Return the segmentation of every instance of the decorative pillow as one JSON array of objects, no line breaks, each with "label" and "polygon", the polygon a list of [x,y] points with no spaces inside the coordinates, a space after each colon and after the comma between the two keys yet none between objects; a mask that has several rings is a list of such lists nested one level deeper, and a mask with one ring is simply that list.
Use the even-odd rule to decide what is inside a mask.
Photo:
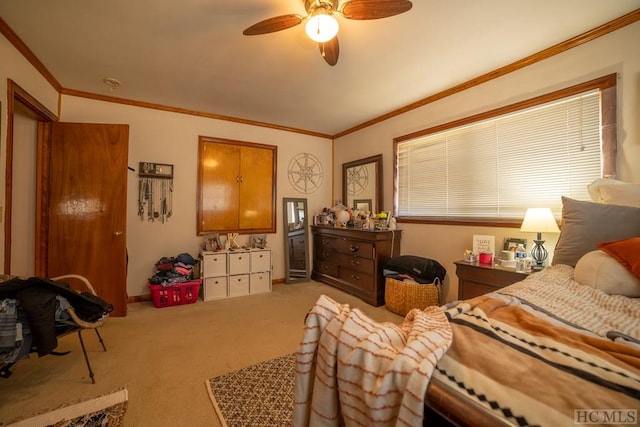
[{"label": "decorative pillow", "polygon": [[640,207],[640,184],[628,183],[610,178],[602,178],[594,181],[588,185],[588,191],[593,202],[599,203],[619,205]]},{"label": "decorative pillow", "polygon": [[601,250],[595,250],[586,254],[577,262],[574,272],[574,279],[581,284],[587,286],[600,290],[608,294],[615,295],[622,295],[630,297],[640,297],[640,279],[632,274],[622,265],[612,257]]},{"label": "decorative pillow", "polygon": [[634,238],[605,243],[601,243],[597,244],[597,247],[615,259],[629,271],[637,277],[640,278],[640,237],[636,237]]},{"label": "decorative pillow", "polygon": [[561,232],[555,247],[552,264],[566,264],[574,267],[579,259],[585,254],[596,249],[596,243],[615,241],[640,236],[640,208],[627,206],[611,205],[575,200],[562,196],[563,207]]}]

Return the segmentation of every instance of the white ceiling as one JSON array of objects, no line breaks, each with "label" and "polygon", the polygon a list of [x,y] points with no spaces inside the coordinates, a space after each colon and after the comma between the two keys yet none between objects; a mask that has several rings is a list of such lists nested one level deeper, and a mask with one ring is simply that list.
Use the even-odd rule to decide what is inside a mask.
[{"label": "white ceiling", "polygon": [[[578,35],[640,7],[638,0],[413,0],[413,8],[407,13],[380,20],[358,21],[339,18],[340,57],[335,67],[327,65],[320,55],[318,46],[306,37],[303,24],[280,32],[252,37],[241,35],[245,28],[266,18],[291,13],[305,14],[302,0],[2,0],[0,4],[0,16],[20,37],[64,88],[209,113],[325,134],[334,135]],[[112,93],[103,82],[104,76],[121,80],[121,86]]]}]

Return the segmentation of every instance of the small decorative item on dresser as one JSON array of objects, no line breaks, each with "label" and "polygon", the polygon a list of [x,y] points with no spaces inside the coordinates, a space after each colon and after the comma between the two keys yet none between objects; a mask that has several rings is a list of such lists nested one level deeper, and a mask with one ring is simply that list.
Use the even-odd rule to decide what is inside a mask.
[{"label": "small decorative item on dresser", "polygon": [[493,260],[493,254],[488,252],[481,252],[479,255],[479,261],[482,265],[483,264],[491,265]]}]

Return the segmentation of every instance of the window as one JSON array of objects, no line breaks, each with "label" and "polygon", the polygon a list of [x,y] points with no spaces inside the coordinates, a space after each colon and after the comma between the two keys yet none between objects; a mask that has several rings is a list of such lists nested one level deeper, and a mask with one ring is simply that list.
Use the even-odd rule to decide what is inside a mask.
[{"label": "window", "polygon": [[519,224],[528,207],[550,207],[556,216],[561,216],[561,195],[588,201],[587,185],[595,179],[604,176],[615,176],[615,74],[606,77],[509,106],[395,139],[396,166],[395,175],[395,212],[399,220],[436,222],[504,224]]}]

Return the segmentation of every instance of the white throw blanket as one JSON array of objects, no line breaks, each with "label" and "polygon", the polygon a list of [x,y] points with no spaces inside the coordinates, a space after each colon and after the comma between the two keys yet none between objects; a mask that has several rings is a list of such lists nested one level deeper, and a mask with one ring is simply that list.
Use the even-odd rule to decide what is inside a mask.
[{"label": "white throw blanket", "polygon": [[294,393],[294,426],[365,426],[422,425],[425,392],[435,365],[448,349],[452,341],[452,331],[442,310],[437,307],[429,307],[424,310],[412,309],[400,325],[375,322],[357,309],[351,309],[347,304],[339,304],[323,294],[306,317],[303,339],[297,356],[296,379]]}]

